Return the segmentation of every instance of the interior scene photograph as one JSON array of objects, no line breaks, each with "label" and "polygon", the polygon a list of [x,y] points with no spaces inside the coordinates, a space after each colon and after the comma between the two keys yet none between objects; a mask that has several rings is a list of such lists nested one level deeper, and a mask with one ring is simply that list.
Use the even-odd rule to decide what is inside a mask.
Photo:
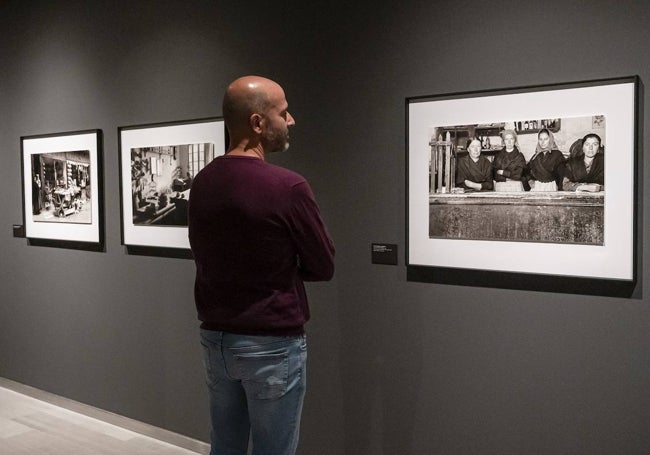
[{"label": "interior scene photograph", "polygon": [[208,143],[169,146],[160,146],[136,148],[131,149],[131,179],[132,189],[133,225],[141,225],[187,226],[189,195],[193,176],[214,158],[214,144]]},{"label": "interior scene photograph", "polygon": [[3,159],[0,246],[0,455],[646,455],[650,453],[650,295],[645,292],[649,217],[650,161],[644,147],[650,137],[645,91],[650,78],[650,2],[548,0],[544,2],[411,0],[401,2],[177,0],[0,0],[0,155]]}]

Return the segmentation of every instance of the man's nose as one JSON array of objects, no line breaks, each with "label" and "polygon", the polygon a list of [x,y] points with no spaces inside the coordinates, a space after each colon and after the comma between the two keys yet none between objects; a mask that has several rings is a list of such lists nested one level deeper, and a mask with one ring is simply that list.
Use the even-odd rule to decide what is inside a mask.
[{"label": "man's nose", "polygon": [[287,112],[288,117],[287,118],[287,123],[290,127],[291,126],[295,125],[295,120],[291,114]]}]

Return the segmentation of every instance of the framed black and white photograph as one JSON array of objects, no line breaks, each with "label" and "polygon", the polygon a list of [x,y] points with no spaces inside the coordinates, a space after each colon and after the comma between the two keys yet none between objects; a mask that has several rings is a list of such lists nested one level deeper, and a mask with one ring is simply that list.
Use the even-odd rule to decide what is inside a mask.
[{"label": "framed black and white photograph", "polygon": [[87,249],[103,249],[103,221],[102,136],[100,129],[60,133],[28,136],[21,137],[21,155],[23,182],[23,204],[25,235],[32,243],[45,245]]},{"label": "framed black and white photograph", "polygon": [[594,293],[593,282],[612,287],[612,282],[632,284],[636,278],[636,194],[638,77],[628,77],[595,81],[407,98],[407,274],[409,280],[434,282],[443,277],[450,282],[490,286],[505,281],[504,287],[530,287],[519,283],[563,283],[547,290]]},{"label": "framed black and white photograph", "polygon": [[189,252],[188,229],[188,204],[193,177],[214,158],[225,153],[226,145],[225,125],[221,118],[204,119],[119,127],[119,143],[121,203],[122,219],[122,243],[134,251],[138,250],[153,253],[163,251]]}]

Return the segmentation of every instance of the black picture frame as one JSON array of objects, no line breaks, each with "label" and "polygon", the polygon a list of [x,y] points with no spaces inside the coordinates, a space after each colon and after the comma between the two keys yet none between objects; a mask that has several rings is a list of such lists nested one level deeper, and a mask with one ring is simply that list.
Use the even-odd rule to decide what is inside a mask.
[{"label": "black picture frame", "polygon": [[121,241],[128,254],[162,257],[191,259],[187,228],[187,211],[191,182],[196,173],[213,159],[225,153],[227,144],[225,124],[222,117],[204,118],[134,125],[118,127],[118,151],[120,187]]},{"label": "black picture frame", "polygon": [[[640,173],[639,169],[642,85],[638,75],[607,79],[410,97],[406,98],[406,264],[408,281],[594,295],[630,297],[636,287],[639,256],[639,225]],[[509,218],[500,218],[500,208],[494,209],[500,195],[495,192],[461,193],[452,164],[463,148],[458,140],[437,136],[436,132],[465,128],[471,132],[463,145],[468,145],[470,134],[481,128],[511,129],[518,119],[562,119],[556,131],[566,128],[564,136],[567,153],[570,143],[581,145],[578,125],[591,115],[594,120],[590,126],[600,128],[608,154],[604,150],[605,183],[596,194],[583,195],[601,221],[593,238],[577,241],[569,237],[553,240],[543,237],[518,238],[502,227],[513,225]],[[508,216],[516,220],[524,205],[515,198],[526,198],[526,203],[535,206],[535,216],[551,216],[553,209],[576,215],[587,209],[569,205],[568,200],[584,197],[581,193],[560,192],[508,194]],[[472,233],[481,229],[491,232],[483,237]],[[540,125],[528,137],[536,141]],[[491,152],[481,140],[482,153]],[[477,230],[461,228],[479,223]],[[451,238],[453,216],[456,224]],[[531,150],[526,162],[536,154]],[[537,202],[545,197],[550,202]]]},{"label": "black picture frame", "polygon": [[30,245],[104,252],[105,248],[103,154],[103,135],[100,129],[84,130],[21,136],[21,161],[23,220],[25,235]]}]

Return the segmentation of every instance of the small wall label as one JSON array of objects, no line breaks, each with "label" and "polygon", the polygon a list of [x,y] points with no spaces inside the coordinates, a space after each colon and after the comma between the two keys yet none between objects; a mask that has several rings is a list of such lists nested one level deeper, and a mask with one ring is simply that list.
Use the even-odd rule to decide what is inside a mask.
[{"label": "small wall label", "polygon": [[371,261],[373,264],[398,265],[398,246],[395,244],[373,243],[371,245]]},{"label": "small wall label", "polygon": [[25,237],[25,229],[24,225],[18,225],[14,224],[13,227],[13,235],[14,237],[23,238]]}]

